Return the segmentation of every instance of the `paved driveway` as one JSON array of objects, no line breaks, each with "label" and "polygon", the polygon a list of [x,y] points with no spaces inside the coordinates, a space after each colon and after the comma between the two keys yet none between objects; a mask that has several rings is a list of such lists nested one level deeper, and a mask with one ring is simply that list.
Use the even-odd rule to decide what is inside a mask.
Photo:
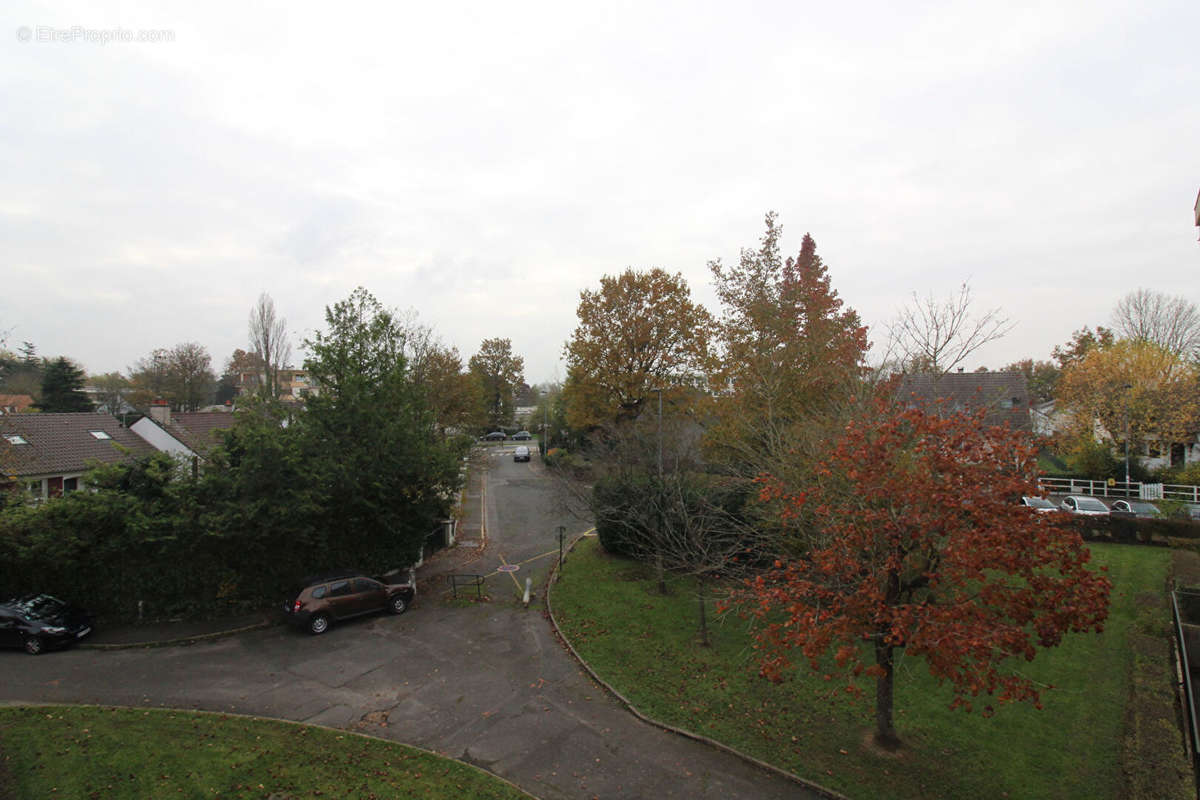
[{"label": "paved driveway", "polygon": [[[721,752],[639,722],[590,681],[556,641],[539,603],[526,610],[499,589],[512,579],[500,573],[489,580],[495,602],[461,608],[424,597],[404,617],[380,616],[348,622],[317,638],[279,627],[187,647],[112,651],[72,650],[34,658],[15,651],[0,653],[0,700],[11,702],[81,702],[226,710],[348,728],[422,746],[483,767],[544,798],[791,798],[812,796],[796,785]],[[557,522],[579,529],[580,522],[559,518],[547,501],[549,493],[539,465],[512,464],[511,455],[496,453],[488,485],[491,543],[476,563],[479,569],[523,561],[522,572],[544,573]]]}]

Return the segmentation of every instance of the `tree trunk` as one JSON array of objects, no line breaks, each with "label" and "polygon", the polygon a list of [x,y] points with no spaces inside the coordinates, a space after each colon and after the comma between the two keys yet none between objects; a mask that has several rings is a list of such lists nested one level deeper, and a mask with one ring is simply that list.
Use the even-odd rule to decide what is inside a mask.
[{"label": "tree trunk", "polygon": [[710,646],[706,612],[705,589],[704,579],[702,575],[697,575],[697,596],[699,608],[699,627],[701,644],[706,647]]},{"label": "tree trunk", "polygon": [[658,592],[663,595],[667,595],[667,587],[665,581],[665,573],[664,560],[661,551],[655,553],[655,565],[657,580]]},{"label": "tree trunk", "polygon": [[877,677],[876,692],[876,732],[874,737],[876,744],[888,750],[896,750],[901,744],[893,725],[894,678],[893,646],[885,643],[886,632],[880,631],[875,642],[876,664],[884,670],[884,674]]}]

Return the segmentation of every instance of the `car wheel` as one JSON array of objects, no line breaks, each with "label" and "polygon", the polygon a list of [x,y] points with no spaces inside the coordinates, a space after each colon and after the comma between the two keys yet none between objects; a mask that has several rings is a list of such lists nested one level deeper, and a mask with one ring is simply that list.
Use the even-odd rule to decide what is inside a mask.
[{"label": "car wheel", "polygon": [[312,635],[318,635],[323,633],[328,630],[329,625],[329,621],[328,617],[322,614],[317,614],[311,617],[308,627],[309,631]]},{"label": "car wheel", "polygon": [[25,639],[24,646],[26,652],[32,655],[37,655],[43,652],[43,644],[39,637],[33,636]]},{"label": "car wheel", "polygon": [[408,606],[404,596],[397,595],[390,600],[389,606],[392,613],[397,615],[402,614],[406,611]]}]

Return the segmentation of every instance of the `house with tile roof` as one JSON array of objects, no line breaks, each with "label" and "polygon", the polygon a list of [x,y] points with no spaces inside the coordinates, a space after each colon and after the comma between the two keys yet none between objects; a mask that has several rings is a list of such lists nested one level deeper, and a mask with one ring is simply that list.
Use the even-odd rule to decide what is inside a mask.
[{"label": "house with tile roof", "polygon": [[157,401],[150,407],[150,415],[142,418],[130,426],[131,430],[159,450],[182,458],[205,457],[220,441],[219,432],[232,428],[235,419],[232,410],[209,412],[172,412],[166,401]]},{"label": "house with tile roof", "polygon": [[0,416],[0,482],[8,486],[16,485],[26,489],[37,499],[55,497],[80,488],[80,478],[92,465],[129,462],[155,453],[153,447],[109,414],[93,412],[16,414]]},{"label": "house with tile roof", "polygon": [[1013,429],[1032,430],[1033,426],[1030,410],[1030,399],[1026,378],[1022,372],[956,372],[937,377],[930,374],[902,374],[896,395],[905,403],[916,405],[933,405],[939,403],[949,412],[985,410],[984,423],[990,425],[1008,424]]}]

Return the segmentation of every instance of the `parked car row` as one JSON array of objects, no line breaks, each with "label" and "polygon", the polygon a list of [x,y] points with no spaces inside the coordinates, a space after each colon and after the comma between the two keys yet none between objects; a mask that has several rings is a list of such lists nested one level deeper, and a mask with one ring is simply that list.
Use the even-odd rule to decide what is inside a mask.
[{"label": "parked car row", "polygon": [[[508,439],[508,435],[501,431],[493,431],[480,438],[486,441],[504,441]],[[533,436],[529,431],[522,430],[512,434],[511,439],[515,441],[527,441],[532,440]]]},{"label": "parked car row", "polygon": [[[1106,516],[1112,514],[1145,519],[1159,518],[1163,516],[1162,511],[1152,503],[1140,500],[1120,499],[1113,501],[1111,507],[1097,497],[1084,495],[1068,495],[1057,504],[1043,497],[1027,496],[1021,498],[1021,504],[1040,513],[1060,511],[1078,515],[1091,516]],[[1183,515],[1190,519],[1200,521],[1200,504],[1184,504],[1182,511]]]}]

